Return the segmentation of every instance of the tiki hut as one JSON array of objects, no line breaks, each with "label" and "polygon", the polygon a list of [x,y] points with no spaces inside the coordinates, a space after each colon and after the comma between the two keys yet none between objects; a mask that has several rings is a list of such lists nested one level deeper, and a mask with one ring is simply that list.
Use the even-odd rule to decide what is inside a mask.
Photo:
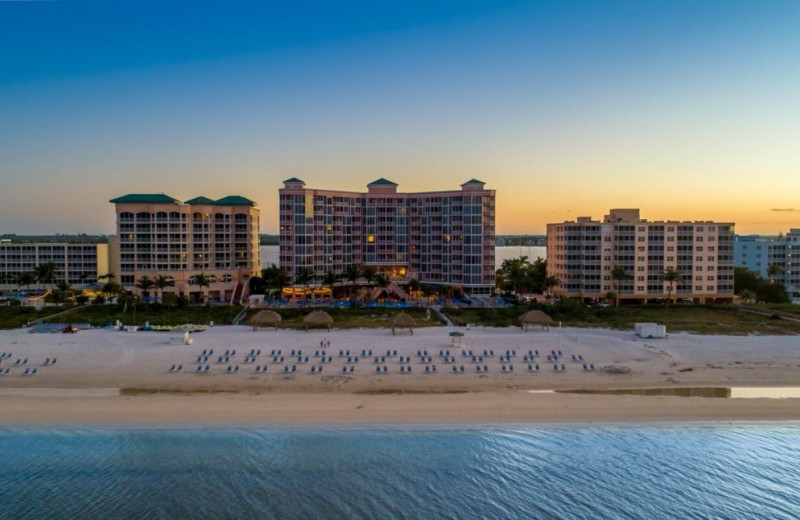
[{"label": "tiki hut", "polygon": [[316,310],[310,313],[304,317],[303,321],[305,325],[306,331],[310,327],[326,327],[329,331],[334,319],[327,313],[323,311]]},{"label": "tiki hut", "polygon": [[533,310],[523,314],[518,318],[522,328],[527,331],[529,325],[541,325],[543,329],[549,330],[549,325],[552,320],[546,313],[538,310]]},{"label": "tiki hut", "polygon": [[416,324],[415,320],[405,312],[401,312],[395,316],[392,320],[392,334],[395,335],[396,333],[396,328],[403,329],[409,329],[410,334],[413,335],[413,330]]},{"label": "tiki hut", "polygon": [[259,327],[273,327],[277,330],[278,326],[282,319],[282,317],[277,312],[270,310],[262,310],[257,313],[250,319],[250,323],[254,328],[254,330]]},{"label": "tiki hut", "polygon": [[460,347],[461,343],[461,340],[464,335],[462,332],[456,331],[454,331],[449,333],[450,338],[451,337],[452,341],[452,345],[455,349],[455,347]]}]

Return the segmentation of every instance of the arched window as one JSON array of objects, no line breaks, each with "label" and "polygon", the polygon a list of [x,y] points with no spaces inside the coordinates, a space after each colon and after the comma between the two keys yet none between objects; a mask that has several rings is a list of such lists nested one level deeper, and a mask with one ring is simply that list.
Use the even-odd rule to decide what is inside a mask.
[{"label": "arched window", "polygon": [[147,212],[140,212],[136,214],[137,219],[140,220],[150,220],[151,218],[151,214]]}]

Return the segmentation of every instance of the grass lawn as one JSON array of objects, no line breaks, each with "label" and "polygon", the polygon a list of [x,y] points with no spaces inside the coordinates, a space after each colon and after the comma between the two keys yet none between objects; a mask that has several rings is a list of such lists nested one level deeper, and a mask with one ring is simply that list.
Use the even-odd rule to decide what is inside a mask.
[{"label": "grass lawn", "polygon": [[[668,332],[688,332],[704,334],[743,335],[752,333],[761,334],[800,334],[800,323],[740,311],[734,306],[705,306],[701,305],[685,306],[625,306],[618,308],[590,308],[571,304],[546,307],[538,307],[552,317],[556,326],[560,320],[564,326],[606,328],[624,330],[632,330],[635,322],[654,322],[665,325]],[[455,323],[503,327],[519,325],[517,318],[529,308],[520,306],[506,309],[449,309],[445,312]]]},{"label": "grass lawn", "polygon": [[[426,309],[420,308],[394,309],[361,309],[321,308],[330,315],[334,321],[332,327],[338,329],[375,328],[391,328],[391,319],[400,312],[404,312],[416,320],[416,327],[442,326],[444,323],[435,312],[431,311],[430,320],[426,316]],[[279,328],[284,329],[294,329],[301,330],[305,329],[303,317],[314,309],[272,309],[280,314],[282,318]],[[257,313],[259,309],[248,310],[248,318]],[[249,322],[245,318],[245,323]]]}]

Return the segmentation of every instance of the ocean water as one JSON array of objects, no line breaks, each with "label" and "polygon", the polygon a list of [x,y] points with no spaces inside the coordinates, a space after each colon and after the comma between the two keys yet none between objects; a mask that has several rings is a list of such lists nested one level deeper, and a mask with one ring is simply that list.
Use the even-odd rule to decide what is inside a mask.
[{"label": "ocean water", "polygon": [[483,519],[528,518],[672,518],[795,519],[800,517],[800,425],[784,423],[764,425],[570,426],[454,428],[292,428],[94,429],[34,428],[0,429],[0,519],[83,519],[356,518]]}]

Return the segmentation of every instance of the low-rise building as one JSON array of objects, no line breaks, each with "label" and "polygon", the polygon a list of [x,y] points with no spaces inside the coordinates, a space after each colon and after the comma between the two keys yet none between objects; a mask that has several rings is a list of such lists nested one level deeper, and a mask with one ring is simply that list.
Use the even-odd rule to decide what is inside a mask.
[{"label": "low-rise building", "polygon": [[[89,284],[97,282],[99,277],[108,272],[108,244],[72,243],[55,243],[47,242],[39,243],[17,242],[5,240],[0,243],[0,288],[7,291],[20,287],[19,281],[23,273],[34,272],[38,266],[45,264],[54,264],[53,281],[48,285],[67,283],[77,288],[82,288]],[[44,286],[38,282],[31,285],[31,288]]]},{"label": "low-rise building", "polygon": [[[621,300],[644,302],[654,299],[663,299],[668,297],[670,284],[663,280],[663,273],[670,269],[679,271],[681,280],[672,287],[672,297],[699,302],[733,300],[733,267],[734,223],[705,221],[650,221],[641,219],[639,209],[613,209],[600,221],[581,216],[575,221],[547,224],[547,262],[548,274],[559,279],[560,285],[554,288],[554,292],[561,296],[593,301],[604,300],[608,293],[616,293]],[[615,267],[623,267],[626,277],[615,281],[612,276]]]}]

